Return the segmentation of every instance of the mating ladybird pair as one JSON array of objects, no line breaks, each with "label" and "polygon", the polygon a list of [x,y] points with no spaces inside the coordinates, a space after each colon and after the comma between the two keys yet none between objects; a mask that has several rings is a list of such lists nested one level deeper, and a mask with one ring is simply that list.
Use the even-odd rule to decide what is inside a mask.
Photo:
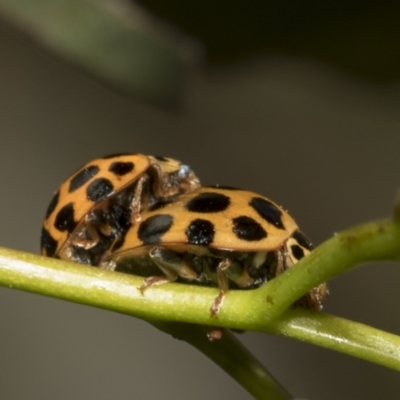
[{"label": "mating ladybird pair", "polygon": [[[252,192],[219,186],[211,187],[201,187],[198,179],[190,168],[173,159],[135,154],[124,154],[97,159],[85,165],[68,179],[54,196],[47,211],[43,226],[41,240],[42,254],[146,277],[140,291],[152,285],[177,280],[218,287],[220,292],[211,307],[211,315],[216,316],[228,288],[250,289],[258,287],[291,267],[312,250],[311,244],[288,213],[269,199]],[[304,296],[298,303],[310,308],[320,309],[326,293],[326,284],[322,283]]]}]

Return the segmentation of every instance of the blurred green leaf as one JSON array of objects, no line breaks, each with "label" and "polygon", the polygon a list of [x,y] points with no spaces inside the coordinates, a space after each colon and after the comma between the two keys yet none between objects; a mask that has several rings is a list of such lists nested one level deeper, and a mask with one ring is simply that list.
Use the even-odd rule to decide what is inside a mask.
[{"label": "blurred green leaf", "polygon": [[128,2],[116,1],[79,0],[38,0],[34,1],[14,0],[0,0],[0,14],[4,20],[9,21],[20,28],[39,43],[61,59],[88,72],[111,87],[131,96],[146,102],[172,106],[179,102],[184,80],[184,72],[190,60],[194,61],[199,54],[193,41],[157,25],[139,8]]}]

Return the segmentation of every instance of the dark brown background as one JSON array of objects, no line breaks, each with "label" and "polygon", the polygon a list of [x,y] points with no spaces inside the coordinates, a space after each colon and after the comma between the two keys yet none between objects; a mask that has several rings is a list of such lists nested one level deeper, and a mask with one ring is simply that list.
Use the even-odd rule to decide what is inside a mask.
[{"label": "dark brown background", "polygon": [[[318,244],[342,229],[390,214],[394,196],[399,186],[400,156],[400,88],[398,84],[377,86],[339,72],[323,64],[292,58],[269,57],[204,73],[193,72],[188,78],[184,111],[172,113],[136,103],[112,93],[35,49],[17,36],[0,27],[0,88],[1,140],[0,149],[2,193],[0,200],[1,245],[38,253],[41,220],[53,192],[68,175],[88,160],[114,152],[139,152],[174,157],[190,164],[205,184],[221,184],[242,187],[262,193],[287,207],[314,243]],[[220,370],[195,350],[159,332],[144,322],[126,316],[0,287],[1,398],[38,400],[103,399],[250,399],[248,395]],[[397,372],[343,355],[288,339],[247,332],[240,337],[292,394],[306,399],[398,399],[399,377]],[[376,264],[360,268],[331,282],[325,311],[400,334],[399,264]]]}]

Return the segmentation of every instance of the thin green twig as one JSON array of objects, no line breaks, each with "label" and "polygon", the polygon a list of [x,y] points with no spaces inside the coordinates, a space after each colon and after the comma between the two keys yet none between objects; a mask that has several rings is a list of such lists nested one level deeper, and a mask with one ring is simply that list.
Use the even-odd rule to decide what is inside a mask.
[{"label": "thin green twig", "polygon": [[339,233],[319,246],[307,257],[299,262],[295,268],[291,268],[284,274],[269,282],[269,284],[259,289],[260,297],[264,297],[268,303],[265,316],[268,319],[274,319],[293,304],[299,298],[320,283],[331,279],[365,263],[375,261],[400,261],[400,224],[390,220],[382,220],[358,226]]},{"label": "thin green twig", "polygon": [[[143,279],[124,274],[115,273],[64,261],[42,257],[9,249],[0,248],[0,285],[15,288],[120,312],[145,319],[159,329],[191,344],[222,368],[258,400],[291,400],[290,396],[260,363],[244,347],[229,331],[225,331],[221,340],[210,342],[207,338],[207,334],[213,327],[171,321],[169,320],[186,321],[189,311],[199,307],[205,310],[204,314],[212,326],[216,321],[209,316],[209,306],[215,295],[215,290],[208,288],[198,288],[185,294],[180,290],[189,288],[184,285],[163,285],[158,291],[148,290],[143,296],[138,289]],[[171,318],[171,312],[175,308],[175,317]],[[185,307],[185,302],[188,302],[189,308]],[[179,298],[179,304],[173,304]],[[209,293],[204,296],[204,290]]]},{"label": "thin green twig", "polygon": [[400,371],[400,337],[396,335],[359,323],[335,316],[304,309],[297,309],[287,311],[277,319],[275,323],[272,323],[268,330],[272,333],[286,336],[327,348],[382,365],[395,370]]},{"label": "thin green twig", "polygon": [[[284,335],[364,359],[400,371],[400,338],[396,336],[365,325],[309,310],[291,309],[290,305],[313,287],[324,281],[334,277],[368,261],[385,260],[400,260],[400,223],[396,217],[394,221],[378,221],[347,230],[330,239],[294,267],[257,290],[242,291],[232,290],[228,292],[217,318],[211,318],[209,309],[217,294],[218,289],[173,283],[149,288],[143,295],[137,288],[142,284],[142,278],[34,255],[0,247],[0,284],[6,286],[103,308],[138,317],[149,321],[163,330],[179,336],[177,326],[186,326],[179,337],[192,344],[215,361],[257,398],[264,398],[254,394],[264,381],[275,382],[266,371],[228,336],[215,346],[206,341],[204,332],[216,326],[245,330],[255,330]],[[276,399],[285,399],[286,393],[272,384],[270,389],[278,394]],[[235,356],[240,358],[241,369],[231,367],[239,362]],[[247,367],[248,375],[242,373]],[[206,325],[201,327],[189,324]]]},{"label": "thin green twig", "polygon": [[262,365],[236,338],[229,330],[224,330],[221,339],[211,342],[207,338],[207,334],[211,331],[209,327],[183,323],[173,323],[161,321],[151,322],[154,326],[178,339],[185,341],[192,345],[212,360],[234,379],[239,384],[243,386],[255,399],[262,400],[291,400],[292,398],[286,391],[271,375]]}]

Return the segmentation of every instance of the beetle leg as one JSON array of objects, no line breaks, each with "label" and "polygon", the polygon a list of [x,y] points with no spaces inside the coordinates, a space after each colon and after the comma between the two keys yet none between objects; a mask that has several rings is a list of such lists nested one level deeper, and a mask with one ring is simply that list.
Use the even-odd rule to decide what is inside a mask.
[{"label": "beetle leg", "polygon": [[222,338],[223,332],[223,328],[216,328],[207,333],[207,337],[210,342],[212,342],[216,340],[220,340]]},{"label": "beetle leg", "polygon": [[274,276],[277,276],[283,273],[289,266],[287,265],[286,258],[286,250],[283,248],[282,248],[276,251],[276,263],[275,272]]},{"label": "beetle leg", "polygon": [[152,189],[155,195],[159,197],[165,198],[179,193],[179,181],[176,179],[174,179],[173,173],[164,171],[159,164],[156,163],[151,166],[151,170],[149,170],[149,173],[153,173],[156,177],[155,179],[152,179],[153,183]]},{"label": "beetle leg", "polygon": [[168,174],[163,172],[162,168],[156,163],[150,167],[149,172],[155,175],[155,179],[151,180],[156,183],[153,188],[154,191],[158,197],[166,197],[168,194],[168,190],[167,192],[168,186]]},{"label": "beetle leg", "polygon": [[130,207],[131,211],[131,223],[134,224],[142,219],[140,214],[142,210],[141,209],[142,204],[146,204],[148,200],[143,197],[148,196],[148,192],[146,193],[145,187],[148,183],[150,178],[146,175],[140,178],[137,182],[134,191]]},{"label": "beetle leg", "polygon": [[76,235],[71,238],[71,245],[78,248],[82,248],[86,250],[89,250],[98,244],[100,240],[100,237],[96,227],[94,227],[89,218],[86,214],[83,224],[83,229],[80,230],[80,232],[85,232],[85,237],[82,237],[82,235]]},{"label": "beetle leg", "polygon": [[179,255],[178,253],[159,246],[155,246],[150,250],[149,255],[152,260],[163,273],[165,275],[159,276],[154,276],[146,278],[144,282],[139,289],[142,292],[150,286],[157,284],[161,284],[174,281],[179,277],[191,281],[197,279],[197,273],[190,268]]},{"label": "beetle leg", "polygon": [[181,165],[178,170],[170,170],[167,168],[162,168],[158,163],[154,163],[147,173],[155,175],[155,179],[152,179],[153,184],[152,191],[158,198],[166,198],[177,195],[177,194],[194,190],[200,186],[199,180],[190,169],[187,165]]},{"label": "beetle leg", "polygon": [[226,293],[228,291],[229,287],[228,274],[227,276],[226,272],[233,264],[231,259],[226,258],[221,261],[217,267],[217,279],[218,285],[220,292],[214,301],[210,308],[210,312],[212,317],[216,317],[220,309]]},{"label": "beetle leg", "polygon": [[222,270],[229,280],[233,282],[240,287],[243,288],[251,286],[254,280],[249,274],[248,269],[240,262],[236,260],[229,259],[229,263],[226,263],[221,266],[221,270]]},{"label": "beetle leg", "polygon": [[249,275],[247,270],[241,263],[230,258],[226,258],[221,261],[217,267],[217,280],[220,291],[219,295],[216,298],[210,308],[211,316],[214,317],[218,314],[225,295],[229,288],[229,280],[235,283],[240,287],[246,287],[250,285],[253,281]]}]

